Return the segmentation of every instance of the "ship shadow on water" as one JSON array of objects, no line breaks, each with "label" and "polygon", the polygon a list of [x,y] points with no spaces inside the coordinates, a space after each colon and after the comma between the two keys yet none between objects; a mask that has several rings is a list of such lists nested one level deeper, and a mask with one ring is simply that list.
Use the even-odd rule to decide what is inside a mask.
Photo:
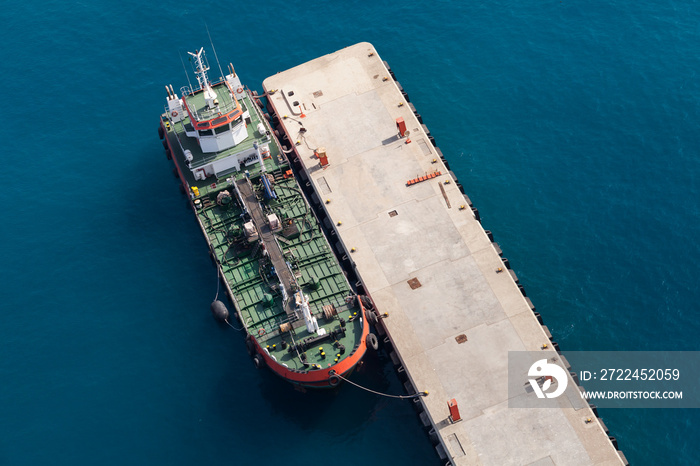
[{"label": "ship shadow on water", "polygon": [[[363,460],[371,460],[371,464],[439,464],[426,430],[422,429],[413,401],[389,398],[369,392],[345,382],[334,388],[299,391],[290,383],[272,373],[268,368],[256,369],[246,351],[242,334],[231,333],[219,348],[219,356],[226,359],[222,371],[208,396],[208,410],[216,413],[228,434],[236,438],[247,438],[239,445],[243,448],[254,448],[258,439],[252,432],[279,436],[280,445],[295,445],[300,442],[314,441],[332,445],[341,456],[336,464],[362,464]],[[367,353],[359,366],[347,378],[353,382],[374,391],[394,395],[405,395],[406,393],[387,353],[381,349]],[[265,453],[271,459],[279,453],[271,451]]]},{"label": "ship shadow on water", "polygon": [[[366,424],[376,422],[382,410],[392,403],[408,403],[405,401],[389,399],[366,391],[345,382],[334,388],[301,390],[266,369],[253,372],[252,382],[257,376],[258,380],[257,386],[260,396],[269,407],[273,416],[282,418],[306,431],[317,431],[320,426],[331,434],[341,434],[362,429]],[[358,366],[348,378],[357,384],[381,393],[402,394],[400,382],[393,370],[390,359],[386,353],[380,350],[379,352],[369,351]],[[340,418],[344,422],[337,422]]]}]

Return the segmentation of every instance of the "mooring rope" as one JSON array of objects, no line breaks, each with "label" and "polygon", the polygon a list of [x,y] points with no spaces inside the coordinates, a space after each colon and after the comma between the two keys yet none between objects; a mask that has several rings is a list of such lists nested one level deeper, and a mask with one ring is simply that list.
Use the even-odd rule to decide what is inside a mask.
[{"label": "mooring rope", "polygon": [[219,296],[221,280],[219,274],[219,270],[218,266],[216,267],[217,273],[217,291],[215,297],[213,301],[217,301]]},{"label": "mooring rope", "polygon": [[341,374],[334,373],[334,375],[343,380],[359,388],[374,394],[387,397],[399,399],[411,399],[428,396],[428,392],[426,391],[419,392],[413,395],[394,395],[378,392],[368,388],[360,385],[340,375]]},{"label": "mooring rope", "polygon": [[232,328],[237,331],[241,331],[244,329],[242,328],[237,328],[230,323],[227,318],[227,320],[223,321]]}]

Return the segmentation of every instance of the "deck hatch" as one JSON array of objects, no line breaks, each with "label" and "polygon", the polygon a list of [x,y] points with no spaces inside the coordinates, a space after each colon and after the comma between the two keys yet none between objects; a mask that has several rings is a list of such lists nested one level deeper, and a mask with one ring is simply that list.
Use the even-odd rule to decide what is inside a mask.
[{"label": "deck hatch", "polygon": [[415,277],[411,279],[407,281],[412,290],[413,288],[414,290],[422,286],[420,282],[417,278],[416,279]]},{"label": "deck hatch", "polygon": [[426,142],[422,137],[419,141],[418,139],[418,144],[422,151],[423,155],[428,155],[431,153],[429,148]]},{"label": "deck hatch", "polygon": [[453,433],[447,437],[451,452],[455,458],[465,456],[465,452],[460,442],[455,433]]},{"label": "deck hatch", "polygon": [[331,189],[326,180],[325,177],[320,177],[318,180],[318,184],[320,189],[323,194],[329,194],[332,192]]}]

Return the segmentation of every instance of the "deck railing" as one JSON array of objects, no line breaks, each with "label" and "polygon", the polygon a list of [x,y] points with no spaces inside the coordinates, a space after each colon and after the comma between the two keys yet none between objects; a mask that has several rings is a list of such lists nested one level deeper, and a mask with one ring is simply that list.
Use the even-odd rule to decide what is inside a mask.
[{"label": "deck railing", "polygon": [[[206,120],[217,117],[220,113],[225,114],[234,110],[237,106],[235,97],[228,95],[217,99],[219,100],[219,104],[215,109],[204,108],[198,110],[195,106],[191,105],[187,106],[194,116],[199,121]],[[180,90],[183,99],[193,96],[196,92],[202,92],[202,87],[193,90],[190,86],[183,86]],[[224,90],[228,94],[228,87]],[[213,87],[220,83],[216,83]]]}]

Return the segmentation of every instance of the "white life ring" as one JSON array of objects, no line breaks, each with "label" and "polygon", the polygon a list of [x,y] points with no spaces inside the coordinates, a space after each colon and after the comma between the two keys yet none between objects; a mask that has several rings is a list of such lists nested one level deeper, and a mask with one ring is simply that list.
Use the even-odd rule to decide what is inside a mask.
[{"label": "white life ring", "polygon": [[178,112],[177,111],[173,111],[172,110],[171,115],[173,118],[178,116]]}]

